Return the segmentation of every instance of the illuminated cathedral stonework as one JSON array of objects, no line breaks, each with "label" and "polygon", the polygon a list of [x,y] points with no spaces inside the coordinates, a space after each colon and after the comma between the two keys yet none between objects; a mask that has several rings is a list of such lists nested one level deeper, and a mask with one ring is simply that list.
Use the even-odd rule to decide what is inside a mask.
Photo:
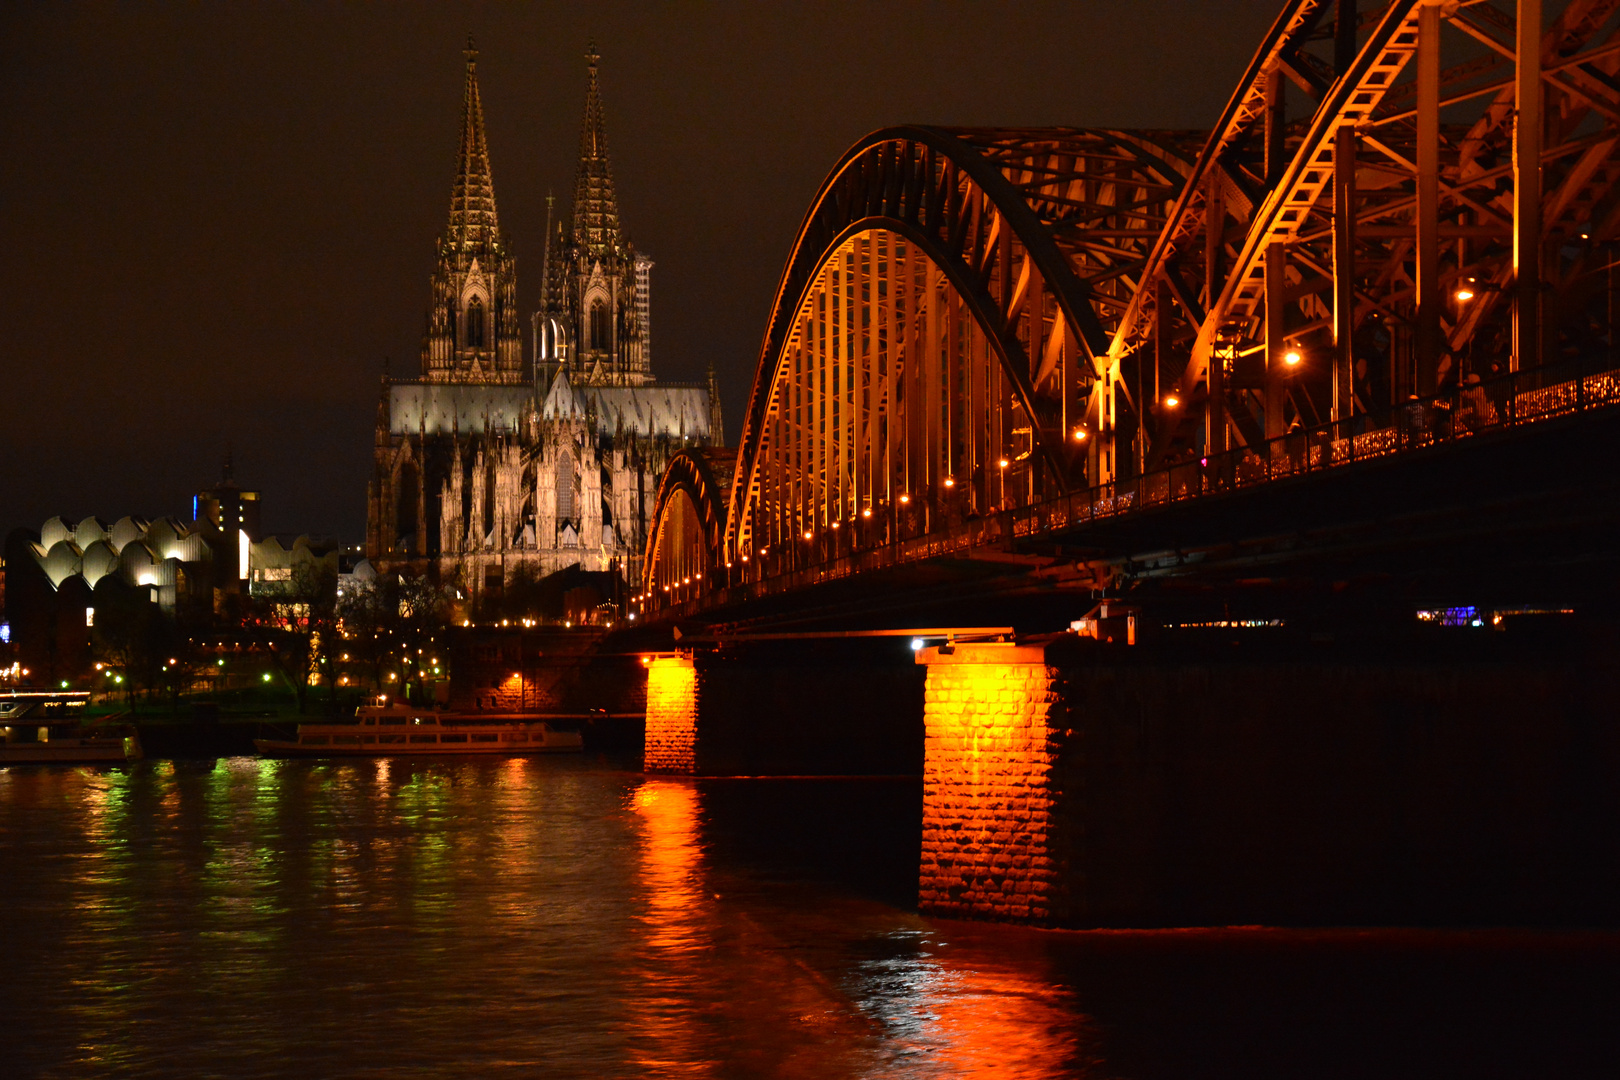
[{"label": "illuminated cathedral stonework", "polygon": [[532,350],[523,356],[514,263],[499,226],[476,71],[476,52],[469,47],[460,146],[448,227],[439,243],[418,380],[385,380],[378,412],[368,510],[367,554],[375,563],[433,566],[444,581],[461,580],[475,598],[494,596],[520,572],[536,578],[576,565],[587,571],[612,571],[637,582],[658,482],[671,453],[720,441],[720,420],[713,374],[707,387],[657,383],[650,366],[649,261],[622,232],[607,150],[594,48],[588,55],[589,79],[571,221],[548,225],[539,309],[532,314]]}]

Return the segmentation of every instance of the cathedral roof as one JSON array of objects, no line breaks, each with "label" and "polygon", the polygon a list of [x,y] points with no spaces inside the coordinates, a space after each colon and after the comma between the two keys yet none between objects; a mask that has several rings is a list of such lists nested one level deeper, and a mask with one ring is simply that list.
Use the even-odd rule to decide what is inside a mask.
[{"label": "cathedral roof", "polygon": [[699,387],[648,385],[631,387],[621,386],[572,385],[565,371],[558,374],[541,407],[542,420],[578,419],[594,416],[598,431],[610,434],[621,432],[645,436],[665,436],[676,438],[706,439],[709,434],[710,413],[708,391]]},{"label": "cathedral roof", "polygon": [[442,434],[454,432],[472,434],[489,430],[517,431],[533,394],[532,387],[524,384],[504,385],[418,382],[396,383],[389,387],[389,427],[392,434]]},{"label": "cathedral roof", "polygon": [[588,87],[586,104],[580,139],[580,156],[573,207],[573,241],[594,256],[617,250],[621,242],[618,209],[607,148],[597,69],[599,56],[593,43],[588,50]]},{"label": "cathedral roof", "polygon": [[[541,421],[580,420],[595,416],[597,432],[610,435],[617,433],[703,440],[709,438],[710,414],[708,391],[700,387],[649,385],[636,387],[573,385],[565,371],[557,374],[539,407]],[[519,431],[535,396],[533,386],[423,382],[399,383],[389,386],[389,429],[394,435],[449,434],[471,435],[489,431]]]},{"label": "cathedral roof", "polygon": [[457,246],[499,246],[499,228],[476,67],[477,50],[469,36],[466,58],[466,75],[463,115],[456,176],[453,188],[447,241]]}]

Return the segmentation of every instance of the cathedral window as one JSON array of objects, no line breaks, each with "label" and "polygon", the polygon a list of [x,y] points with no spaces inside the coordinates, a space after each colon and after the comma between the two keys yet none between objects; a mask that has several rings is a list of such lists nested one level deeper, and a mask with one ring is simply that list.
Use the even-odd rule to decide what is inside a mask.
[{"label": "cathedral window", "polygon": [[607,306],[600,298],[592,304],[589,317],[590,345],[591,350],[605,350],[609,347],[608,340],[608,323]]},{"label": "cathedral window", "polygon": [[572,456],[565,452],[557,458],[555,485],[556,497],[556,513],[559,521],[570,520],[574,517],[574,474]]},{"label": "cathedral window", "polygon": [[481,349],[484,345],[484,310],[482,300],[475,295],[468,303],[467,307],[466,330],[466,346],[475,349]]}]

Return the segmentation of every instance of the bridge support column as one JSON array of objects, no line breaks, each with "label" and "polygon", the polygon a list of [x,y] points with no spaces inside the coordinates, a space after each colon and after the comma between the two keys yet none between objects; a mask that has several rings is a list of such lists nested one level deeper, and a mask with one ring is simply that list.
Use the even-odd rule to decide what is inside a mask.
[{"label": "bridge support column", "polygon": [[1610,721],[1620,682],[1612,672],[1613,630],[1555,644],[1478,630],[1472,639],[1416,635],[1303,652],[1286,644],[1212,648],[1116,645],[1064,635],[1044,644],[958,644],[951,653],[925,649],[925,746],[918,907],[930,915],[1080,927],[1250,925],[1613,925],[1620,916],[1620,729]]},{"label": "bridge support column", "polygon": [[823,643],[820,648],[797,642],[655,658],[649,661],[643,765],[644,771],[707,776],[917,776],[921,765],[922,674],[914,664],[904,642],[896,640],[888,652],[873,655],[869,644]]},{"label": "bridge support column", "polygon": [[1047,668],[1043,647],[1006,644],[958,644],[951,653],[935,647],[921,651],[917,661],[928,666],[925,693],[924,799],[919,898],[920,909],[937,915],[1044,922],[1063,916],[1050,849],[1054,792],[1050,777],[1062,736],[1055,670]]},{"label": "bridge support column", "polygon": [[689,656],[656,657],[648,663],[648,676],[644,757],[644,771],[692,775],[697,771],[698,682],[695,664]]}]

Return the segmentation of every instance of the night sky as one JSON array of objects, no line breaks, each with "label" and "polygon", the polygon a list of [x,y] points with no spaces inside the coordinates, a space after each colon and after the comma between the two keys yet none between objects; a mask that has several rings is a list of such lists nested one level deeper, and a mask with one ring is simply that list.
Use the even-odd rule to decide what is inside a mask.
[{"label": "night sky", "polygon": [[699,379],[711,359],[721,372],[728,433],[735,437],[777,278],[810,197],[845,148],[870,129],[906,122],[991,126],[1209,127],[1278,8],[1267,2],[1093,0],[1083,3],[848,3],[184,5],[6,4],[0,14],[0,448],[0,530],[64,516],[185,513],[191,491],[215,481],[229,444],[240,483],[264,490],[266,529],[362,541],[378,383],[386,357],[397,375],[416,376],[435,241],[445,226],[460,115],[465,35],[475,34],[500,222],[517,260],[524,329],[538,296],[547,191],[568,211],[583,101],[585,44],[596,40],[622,219],[634,243],[653,258],[652,361],[662,379]]}]

